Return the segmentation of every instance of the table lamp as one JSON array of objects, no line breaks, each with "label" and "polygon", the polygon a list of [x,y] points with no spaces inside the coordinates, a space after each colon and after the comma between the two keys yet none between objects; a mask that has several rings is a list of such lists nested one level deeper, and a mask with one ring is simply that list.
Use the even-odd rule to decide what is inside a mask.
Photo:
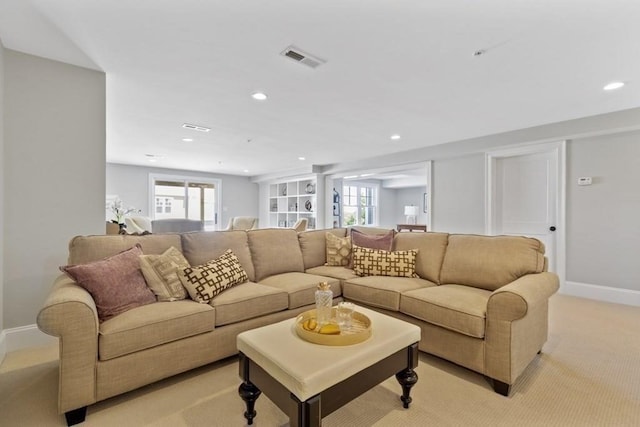
[{"label": "table lamp", "polygon": [[416,224],[416,221],[418,213],[418,207],[413,205],[409,205],[411,206],[405,206],[404,209],[404,214],[406,215],[407,223],[408,224]]}]

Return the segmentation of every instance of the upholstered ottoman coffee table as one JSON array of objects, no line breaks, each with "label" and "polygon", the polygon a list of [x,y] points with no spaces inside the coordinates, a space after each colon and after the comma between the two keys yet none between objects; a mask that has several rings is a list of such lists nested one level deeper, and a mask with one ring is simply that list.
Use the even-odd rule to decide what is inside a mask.
[{"label": "upholstered ottoman coffee table", "polygon": [[356,311],[366,315],[371,321],[371,336],[364,342],[346,346],[330,346],[311,343],[300,338],[295,331],[295,318],[238,334],[237,343],[239,354],[239,373],[243,381],[239,388],[239,394],[246,403],[247,411],[243,414],[251,426],[256,415],[255,402],[262,392],[284,412],[289,415],[291,427],[320,426],[323,418],[368,390],[395,374],[402,388],[401,400],[405,409],[411,403],[410,390],[418,379],[414,370],[418,363],[418,342],[420,338],[420,328],[409,323],[357,306]]}]

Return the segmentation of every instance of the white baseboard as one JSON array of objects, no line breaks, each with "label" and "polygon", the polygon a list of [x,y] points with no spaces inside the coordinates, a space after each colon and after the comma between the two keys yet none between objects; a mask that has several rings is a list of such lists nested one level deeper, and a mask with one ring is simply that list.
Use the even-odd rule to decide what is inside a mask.
[{"label": "white baseboard", "polygon": [[7,352],[6,345],[6,338],[4,330],[0,330],[0,365],[2,362]]},{"label": "white baseboard", "polygon": [[560,293],[591,299],[614,303],[636,306],[640,306],[640,291],[597,285],[566,281]]},{"label": "white baseboard", "polygon": [[22,349],[47,345],[55,342],[59,339],[57,338],[46,334],[40,331],[35,324],[14,328],[6,329],[0,332],[0,354],[1,356],[4,349],[4,354]]}]

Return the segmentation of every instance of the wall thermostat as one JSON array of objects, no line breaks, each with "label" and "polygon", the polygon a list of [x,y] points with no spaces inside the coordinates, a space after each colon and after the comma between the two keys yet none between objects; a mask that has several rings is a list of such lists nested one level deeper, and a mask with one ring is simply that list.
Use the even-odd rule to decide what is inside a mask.
[{"label": "wall thermostat", "polygon": [[578,180],[578,185],[583,186],[591,185],[592,183],[592,177],[579,177]]}]

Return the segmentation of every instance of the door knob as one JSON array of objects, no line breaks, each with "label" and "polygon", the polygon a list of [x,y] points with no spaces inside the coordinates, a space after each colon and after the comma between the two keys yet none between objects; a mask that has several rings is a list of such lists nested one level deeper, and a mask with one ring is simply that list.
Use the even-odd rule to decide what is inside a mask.
[{"label": "door knob", "polygon": [[552,226],[548,229],[553,232],[556,231],[556,227],[554,226]]}]

